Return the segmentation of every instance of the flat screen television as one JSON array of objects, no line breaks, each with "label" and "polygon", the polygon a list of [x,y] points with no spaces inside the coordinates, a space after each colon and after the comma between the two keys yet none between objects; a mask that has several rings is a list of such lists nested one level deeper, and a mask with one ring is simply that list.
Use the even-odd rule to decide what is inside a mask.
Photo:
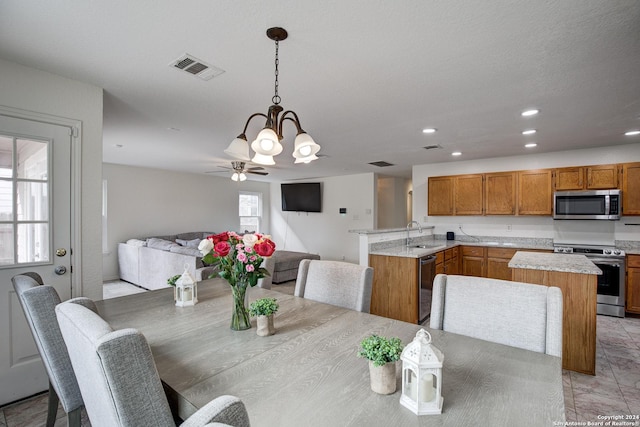
[{"label": "flat screen television", "polygon": [[281,184],[282,211],[311,212],[321,212],[322,202],[321,184],[318,182],[306,182],[304,183],[295,183]]}]

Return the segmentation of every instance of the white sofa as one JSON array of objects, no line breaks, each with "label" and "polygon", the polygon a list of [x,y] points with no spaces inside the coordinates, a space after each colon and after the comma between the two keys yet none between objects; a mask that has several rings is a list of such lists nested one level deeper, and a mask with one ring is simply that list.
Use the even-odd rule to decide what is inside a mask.
[{"label": "white sofa", "polygon": [[131,239],[124,243],[118,243],[118,258],[120,279],[150,290],[167,287],[167,279],[175,275],[183,273],[185,266],[191,275],[198,281],[206,279],[215,272],[215,268],[203,265],[201,255],[197,248],[197,242],[214,233],[210,232],[192,232],[173,235],[152,237],[141,239]]}]

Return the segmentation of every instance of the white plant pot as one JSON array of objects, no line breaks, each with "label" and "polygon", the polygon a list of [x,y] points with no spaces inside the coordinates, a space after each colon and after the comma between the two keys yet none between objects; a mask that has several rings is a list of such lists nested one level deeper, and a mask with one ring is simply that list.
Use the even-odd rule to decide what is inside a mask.
[{"label": "white plant pot", "polygon": [[257,318],[257,335],[262,336],[269,336],[275,334],[275,329],[274,324],[273,315],[263,316],[265,315],[258,315]]},{"label": "white plant pot", "polygon": [[395,392],[397,387],[396,380],[396,362],[390,362],[378,367],[374,366],[373,362],[369,360],[370,382],[372,391],[373,391],[379,394],[391,394]]}]

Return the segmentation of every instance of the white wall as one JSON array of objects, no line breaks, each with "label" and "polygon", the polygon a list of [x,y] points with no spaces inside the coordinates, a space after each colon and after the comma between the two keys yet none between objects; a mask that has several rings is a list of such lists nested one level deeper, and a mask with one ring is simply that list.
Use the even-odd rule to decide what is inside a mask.
[{"label": "white wall", "polygon": [[[358,234],[349,232],[350,229],[374,229],[375,188],[375,174],[359,174],[353,175],[319,179],[309,181],[322,182],[323,204],[321,213],[281,212],[281,201],[280,183],[271,183],[271,232],[277,249],[319,254],[323,260],[342,260],[355,263],[359,263]],[[347,208],[347,215],[339,215],[339,208]]]},{"label": "white wall", "polygon": [[103,168],[103,177],[107,180],[108,194],[108,218],[107,233],[108,253],[103,256],[103,272],[104,280],[113,280],[119,278],[117,262],[117,243],[130,239],[158,235],[175,234],[193,231],[239,231],[238,200],[239,191],[263,192],[263,233],[269,233],[270,213],[269,184],[249,180],[239,183],[233,182],[227,177],[193,174],[104,163]]},{"label": "white wall", "polygon": [[52,115],[82,121],[81,150],[82,173],[78,180],[81,185],[80,203],[81,213],[77,220],[81,222],[81,248],[72,248],[79,253],[81,277],[75,280],[79,286],[74,291],[74,295],[83,295],[93,299],[102,299],[101,227],[101,189],[103,94],[102,89],[97,87],[6,61],[0,59],[0,104],[7,107],[15,108],[37,113]]},{"label": "white wall", "polygon": [[[640,143],[626,145],[560,152],[479,160],[429,164],[413,166],[413,218],[421,223],[435,226],[434,233],[438,235],[450,230],[460,234],[458,226],[463,224],[463,231],[471,235],[517,237],[553,238],[560,222],[547,217],[523,216],[453,216],[449,217],[427,216],[427,180],[429,176],[441,176],[487,172],[510,171],[562,167],[632,162],[640,161]],[[605,225],[603,221],[561,221],[563,227],[569,226],[586,227],[588,222],[591,226],[611,228],[616,240],[640,240],[640,226],[629,225],[640,223],[640,217],[628,217],[621,220]],[[506,230],[508,225],[512,227],[511,231]]]}]

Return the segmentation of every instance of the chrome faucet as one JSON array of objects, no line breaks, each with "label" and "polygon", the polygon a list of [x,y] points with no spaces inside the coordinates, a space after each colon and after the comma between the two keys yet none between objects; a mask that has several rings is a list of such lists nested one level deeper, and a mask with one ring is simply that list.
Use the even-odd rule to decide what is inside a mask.
[{"label": "chrome faucet", "polygon": [[422,233],[422,229],[420,223],[416,221],[412,221],[407,224],[406,229],[407,234],[406,241],[406,246],[409,247],[410,238],[409,237],[409,233],[412,225],[414,224],[418,226],[419,233]]}]

